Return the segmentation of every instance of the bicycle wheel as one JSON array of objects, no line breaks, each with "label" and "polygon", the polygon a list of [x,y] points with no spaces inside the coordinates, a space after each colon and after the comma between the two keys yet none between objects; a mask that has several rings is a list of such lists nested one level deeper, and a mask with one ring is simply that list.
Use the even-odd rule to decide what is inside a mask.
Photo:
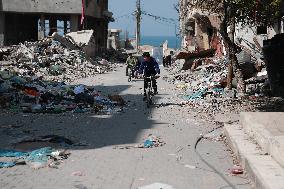
[{"label": "bicycle wheel", "polygon": [[147,108],[149,108],[151,104],[151,95],[149,90],[146,95],[147,100],[146,101]]},{"label": "bicycle wheel", "polygon": [[130,71],[128,78],[128,82],[131,82],[132,78],[132,71]]}]

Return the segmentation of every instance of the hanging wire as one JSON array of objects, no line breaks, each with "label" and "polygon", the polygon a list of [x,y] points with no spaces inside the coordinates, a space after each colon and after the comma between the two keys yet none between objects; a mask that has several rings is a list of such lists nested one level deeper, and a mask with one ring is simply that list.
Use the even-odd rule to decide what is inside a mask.
[{"label": "hanging wire", "polygon": [[130,18],[134,15],[135,11],[134,12],[126,14],[116,17],[115,16],[115,20],[120,19],[125,17]]}]

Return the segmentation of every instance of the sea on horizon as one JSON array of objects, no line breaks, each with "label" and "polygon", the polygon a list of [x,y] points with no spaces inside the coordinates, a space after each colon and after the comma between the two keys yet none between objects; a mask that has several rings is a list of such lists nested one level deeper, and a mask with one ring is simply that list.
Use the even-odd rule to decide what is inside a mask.
[{"label": "sea on horizon", "polygon": [[168,43],[168,47],[171,48],[177,49],[180,48],[181,44],[181,39],[175,36],[141,36],[141,45],[150,45],[156,47],[160,47],[167,39]]}]

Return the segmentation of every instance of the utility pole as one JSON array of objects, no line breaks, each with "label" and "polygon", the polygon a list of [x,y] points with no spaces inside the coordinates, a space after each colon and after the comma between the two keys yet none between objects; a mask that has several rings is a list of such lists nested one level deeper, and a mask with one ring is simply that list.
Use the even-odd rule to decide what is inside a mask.
[{"label": "utility pole", "polygon": [[141,1],[139,0],[137,0],[136,5],[137,10],[136,11],[136,48],[137,52],[139,51],[141,36],[140,28],[141,26]]}]

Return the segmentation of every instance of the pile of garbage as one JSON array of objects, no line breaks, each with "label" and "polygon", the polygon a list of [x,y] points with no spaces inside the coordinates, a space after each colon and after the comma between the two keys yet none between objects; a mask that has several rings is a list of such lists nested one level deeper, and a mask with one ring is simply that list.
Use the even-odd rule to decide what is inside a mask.
[{"label": "pile of garbage", "polygon": [[71,48],[67,48],[66,46],[52,38],[48,38],[37,42],[28,42],[21,44],[3,48],[0,49],[0,75],[2,79],[7,79],[15,75],[26,77],[27,76],[35,78],[39,78],[43,80],[54,81],[58,82],[63,81],[68,83],[80,78],[85,78],[89,76],[93,76],[98,73],[102,73],[112,69],[112,64],[104,59],[97,58],[97,60],[93,60],[81,50],[75,46]]},{"label": "pile of garbage", "polygon": [[89,57],[80,47],[66,36],[60,36],[55,32],[53,36],[36,42],[26,42],[23,44],[0,48],[0,108],[5,108],[16,112],[19,111],[37,113],[59,113],[68,111],[72,111],[76,113],[82,113],[87,111],[104,112],[108,113],[112,111],[116,105],[122,106],[123,103],[114,101],[109,98],[108,94],[104,95],[97,91],[92,87],[88,87],[81,85],[73,86],[69,84],[76,80],[93,76],[98,73],[103,73],[114,69],[117,65],[111,63],[104,59],[98,57],[94,60]]},{"label": "pile of garbage", "polygon": [[113,111],[117,112],[122,111],[123,106],[125,103],[122,98],[113,98],[113,96],[109,94],[104,94],[100,91],[96,91],[95,87],[89,87],[82,85],[68,85],[63,82],[51,82],[43,81],[38,78],[33,79],[29,77],[28,78],[16,76],[14,76],[8,79],[0,81],[0,107],[14,112],[37,113],[60,113],[65,112],[82,113],[86,112],[103,113],[108,114]]},{"label": "pile of garbage", "polygon": [[23,152],[12,150],[1,150],[0,148],[0,158],[5,158],[10,160],[2,161],[0,161],[0,168],[6,168],[13,167],[17,165],[24,165],[26,164],[35,169],[44,168],[44,167],[57,168],[57,167],[63,160],[68,158],[70,154],[70,153],[64,150],[59,151],[51,148],[52,147],[44,147],[46,148],[42,148],[29,152]]},{"label": "pile of garbage", "polygon": [[[237,113],[241,111],[256,111],[256,109],[265,106],[268,101],[264,92],[265,87],[267,84],[267,71],[260,72],[250,79],[246,80],[247,86],[247,96],[243,97],[238,95],[237,86],[237,81],[233,81],[234,88],[231,90],[227,90],[227,70],[226,66],[228,62],[226,58],[215,58],[202,58],[194,60],[192,65],[195,69],[187,70],[183,70],[184,64],[183,66],[184,61],[178,60],[174,63],[172,68],[169,70],[171,74],[163,79],[174,84],[180,92],[179,97],[181,98],[182,104],[192,107],[193,111],[200,113],[206,113],[202,115],[207,115],[208,119],[211,119],[210,115],[213,115],[222,112],[233,112]],[[269,101],[278,101],[278,99],[270,99]],[[198,65],[194,63],[199,62]]]},{"label": "pile of garbage", "polygon": [[[177,85],[175,87],[184,91],[182,97],[185,101],[194,101],[198,104],[199,100],[206,96],[211,96],[218,97],[224,93],[224,89],[226,86],[225,79],[226,81],[227,72],[225,68],[225,59],[212,59],[209,64],[204,64],[196,68],[194,72],[190,71],[179,71],[175,73],[171,76],[165,79]],[[175,65],[178,66],[178,64]]]}]

